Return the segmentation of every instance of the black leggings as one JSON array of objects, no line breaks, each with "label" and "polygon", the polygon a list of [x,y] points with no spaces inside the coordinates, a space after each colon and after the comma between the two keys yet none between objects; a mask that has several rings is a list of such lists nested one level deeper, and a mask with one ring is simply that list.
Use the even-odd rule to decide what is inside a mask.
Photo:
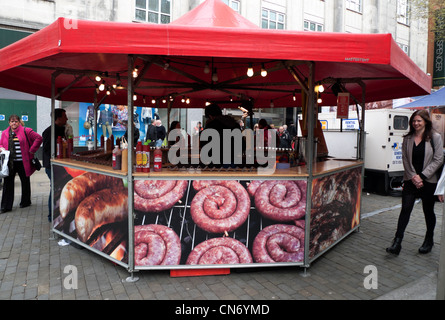
[{"label": "black leggings", "polygon": [[425,238],[429,239],[433,239],[435,224],[436,226],[436,218],[434,210],[435,200],[434,194],[437,184],[433,183],[424,182],[424,187],[418,190],[411,181],[405,181],[402,196],[402,206],[398,222],[397,231],[395,236],[398,238],[403,238],[404,233],[409,221],[411,213],[415,203],[416,198],[421,198],[424,215],[427,229]]}]

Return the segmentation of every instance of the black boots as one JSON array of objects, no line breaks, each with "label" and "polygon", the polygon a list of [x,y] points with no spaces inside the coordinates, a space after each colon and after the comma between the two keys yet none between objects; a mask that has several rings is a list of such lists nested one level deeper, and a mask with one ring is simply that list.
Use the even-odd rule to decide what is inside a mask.
[{"label": "black boots", "polygon": [[[395,237],[393,243],[390,247],[386,248],[386,252],[397,255],[399,255],[399,254],[401,250],[401,246],[402,238],[399,238]],[[434,244],[433,239],[427,238],[426,237],[422,245],[418,250],[420,254],[425,254],[431,252],[432,248]]]},{"label": "black boots", "polygon": [[401,250],[401,246],[402,238],[398,238],[396,237],[393,242],[392,246],[386,248],[386,252],[391,253],[397,255],[399,254]]},{"label": "black boots", "polygon": [[433,245],[434,245],[433,240],[434,239],[428,239],[426,237],[422,245],[419,249],[419,253],[424,254],[431,252]]}]

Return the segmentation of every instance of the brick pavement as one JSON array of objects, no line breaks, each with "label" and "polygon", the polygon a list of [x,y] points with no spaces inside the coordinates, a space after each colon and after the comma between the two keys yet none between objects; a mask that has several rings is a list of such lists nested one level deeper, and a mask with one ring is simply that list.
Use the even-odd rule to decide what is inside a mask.
[{"label": "brick pavement", "polygon": [[[435,281],[439,258],[440,234],[443,213],[441,203],[436,205],[437,223],[434,249],[430,254],[420,255],[417,251],[423,240],[425,227],[421,204],[416,204],[410,223],[407,229],[401,254],[397,257],[387,255],[385,249],[390,243],[394,234],[399,211],[400,197],[386,197],[364,193],[362,197],[362,214],[377,213],[362,220],[361,228],[314,262],[306,272],[302,268],[288,267],[278,267],[247,269],[232,269],[230,275],[220,276],[186,277],[177,278],[171,277],[168,271],[146,271],[135,274],[140,280],[132,283],[124,280],[130,275],[125,269],[89,251],[71,246],[58,246],[58,239],[51,240],[50,226],[47,220],[47,195],[49,191],[49,184],[43,171],[32,176],[32,207],[18,209],[20,189],[16,192],[15,207],[13,211],[0,215],[0,300],[38,299],[43,300],[74,299],[79,300],[137,300],[141,299],[174,300],[287,300],[291,299],[310,300],[369,300],[384,297],[391,299],[391,293],[398,288],[403,288],[426,277]],[[364,289],[364,267],[372,264],[378,269],[378,289]],[[75,265],[78,271],[78,289],[65,290],[63,283],[67,275],[63,271],[66,265]],[[379,213],[384,208],[391,208]]]}]

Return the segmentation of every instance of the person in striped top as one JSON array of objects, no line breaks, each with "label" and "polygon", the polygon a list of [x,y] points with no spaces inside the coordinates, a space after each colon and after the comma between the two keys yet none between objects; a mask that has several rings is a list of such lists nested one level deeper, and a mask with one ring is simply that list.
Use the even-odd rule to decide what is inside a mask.
[{"label": "person in striped top", "polygon": [[20,179],[22,192],[21,197],[20,208],[31,206],[31,195],[30,176],[34,173],[35,169],[30,163],[42,142],[42,137],[30,128],[26,128],[21,124],[19,116],[12,114],[9,118],[9,128],[3,131],[0,140],[0,150],[10,150],[9,176],[4,179],[4,183],[1,204],[1,214],[12,210],[14,198],[14,187],[15,175],[18,174]]}]

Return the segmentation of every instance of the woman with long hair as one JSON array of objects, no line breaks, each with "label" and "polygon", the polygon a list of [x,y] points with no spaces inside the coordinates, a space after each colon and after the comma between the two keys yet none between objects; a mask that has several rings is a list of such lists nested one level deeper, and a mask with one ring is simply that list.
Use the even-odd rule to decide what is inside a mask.
[{"label": "woman with long hair", "polygon": [[9,118],[9,128],[4,130],[0,138],[0,150],[10,150],[9,172],[9,176],[4,179],[4,184],[1,203],[1,214],[12,210],[14,198],[14,185],[15,175],[18,174],[21,181],[21,186],[22,192],[21,196],[20,209],[31,205],[31,194],[30,177],[35,170],[31,163],[31,161],[42,143],[42,137],[30,128],[26,128],[22,126],[19,116],[12,114]]},{"label": "woman with long hair", "polygon": [[433,246],[433,238],[436,219],[434,210],[435,198],[434,194],[437,184],[437,171],[443,163],[443,144],[441,135],[433,130],[432,123],[428,111],[424,110],[418,110],[413,113],[409,122],[410,130],[404,137],[402,147],[402,155],[404,170],[402,198],[402,206],[398,221],[396,234],[392,245],[386,249],[386,252],[398,255],[401,249],[401,244],[416,198],[421,198],[424,215],[427,229],[424,241],[422,245],[419,249],[419,253],[425,254],[431,251]]}]

